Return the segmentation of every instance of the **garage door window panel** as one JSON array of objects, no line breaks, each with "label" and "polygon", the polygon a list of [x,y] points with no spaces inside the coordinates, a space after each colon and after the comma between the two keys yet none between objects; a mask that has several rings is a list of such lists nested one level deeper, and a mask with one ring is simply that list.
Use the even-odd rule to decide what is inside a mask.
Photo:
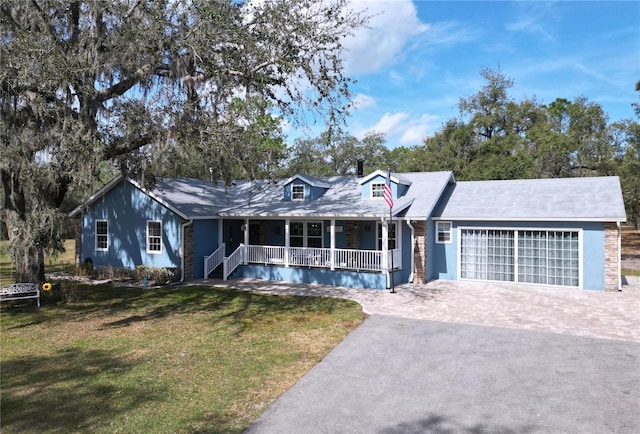
[{"label": "garage door window panel", "polygon": [[580,247],[578,231],[514,230],[479,229],[461,229],[460,276],[464,279],[506,281],[576,287],[580,286]]}]

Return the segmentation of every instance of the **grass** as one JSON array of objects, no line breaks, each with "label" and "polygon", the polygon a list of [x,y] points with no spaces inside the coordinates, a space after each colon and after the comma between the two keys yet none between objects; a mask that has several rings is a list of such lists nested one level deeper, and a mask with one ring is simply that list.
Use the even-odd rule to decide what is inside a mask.
[{"label": "grass", "polygon": [[[74,267],[75,259],[75,240],[69,239],[64,241],[65,252],[59,255],[46,258],[45,263],[45,269],[46,273],[51,273],[55,272],[66,271]],[[15,283],[15,265],[9,251],[9,241],[5,240],[0,240],[0,284]]]},{"label": "grass", "polygon": [[[0,354],[0,426],[3,433],[78,432],[152,432],[156,433],[185,432],[232,433],[241,432],[278,397],[365,319],[360,306],[351,301],[305,297],[272,296],[210,287],[168,287],[150,290],[109,285],[92,286],[67,283],[80,300],[66,304],[49,294],[43,295],[42,308],[36,308],[33,300],[0,304],[0,335],[2,347]],[[73,264],[74,240],[66,240],[66,253],[56,258],[47,258],[47,273],[66,270]],[[0,283],[13,282],[13,268],[5,241],[0,241]],[[623,232],[623,254],[636,258],[640,257],[640,231]],[[623,270],[624,275],[640,275],[640,270]]]},{"label": "grass", "polygon": [[241,291],[207,287],[170,287],[148,290],[107,285],[93,286],[78,285],[81,301],[70,304],[57,301],[47,294],[39,310],[34,302],[2,303],[0,315],[1,355],[1,424],[3,433],[78,432],[152,432],[156,433],[185,432],[240,433],[278,397],[324,356],[364,319],[360,306],[353,302],[335,299],[262,295]]}]

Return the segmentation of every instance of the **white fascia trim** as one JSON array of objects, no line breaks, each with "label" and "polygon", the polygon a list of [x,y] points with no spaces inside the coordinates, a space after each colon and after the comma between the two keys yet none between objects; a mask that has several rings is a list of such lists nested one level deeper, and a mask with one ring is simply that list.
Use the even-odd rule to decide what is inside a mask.
[{"label": "white fascia trim", "polygon": [[313,181],[305,177],[304,175],[296,174],[285,181],[284,184],[285,186],[297,179],[299,179],[311,186],[315,187],[330,188],[330,185],[321,181]]},{"label": "white fascia trim", "polygon": [[249,214],[245,213],[221,213],[216,218],[234,217],[235,218],[271,218],[282,219],[295,218],[318,219],[343,218],[364,219],[376,219],[389,216],[388,211],[387,213],[365,214],[319,214],[315,213],[311,214],[304,214],[302,213],[298,214],[294,213],[290,214],[266,213]]},{"label": "white fascia trim", "polygon": [[185,220],[190,220],[189,216],[188,216],[177,209],[165,201],[160,197],[149,191],[143,188],[140,184],[133,180],[127,178],[127,181],[144,193],[148,195],[151,198],[155,200],[159,203]]},{"label": "white fascia trim", "polygon": [[[379,169],[364,177],[357,182],[361,185],[369,181],[377,176],[382,176],[386,180],[387,172]],[[393,183],[398,184],[407,185],[411,185],[411,181],[406,180],[402,180],[394,175],[392,171],[390,178]]]},{"label": "white fascia trim", "polygon": [[86,208],[103,196],[123,179],[123,175],[118,175],[106,184],[92,195],[85,201],[68,214],[68,217],[73,217],[83,209]]},{"label": "white fascia trim", "polygon": [[551,222],[549,223],[558,222],[626,222],[626,219],[623,220],[614,218],[555,218],[551,217],[547,218],[534,217],[528,218],[522,217],[516,218],[506,217],[502,218],[498,216],[491,218],[481,217],[483,218],[473,217],[453,217],[447,216],[443,217],[432,217],[432,221],[464,221],[487,222]]}]

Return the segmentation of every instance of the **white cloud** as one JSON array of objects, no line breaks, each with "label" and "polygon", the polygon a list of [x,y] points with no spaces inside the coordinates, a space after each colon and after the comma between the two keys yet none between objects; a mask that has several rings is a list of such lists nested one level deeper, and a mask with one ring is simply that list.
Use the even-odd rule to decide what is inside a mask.
[{"label": "white cloud", "polygon": [[392,147],[399,145],[419,145],[427,135],[434,131],[437,122],[440,117],[425,113],[415,117],[405,112],[399,112],[397,113],[385,113],[376,124],[368,128],[361,130],[357,137],[364,137],[367,133],[376,132],[385,134],[388,144]]},{"label": "white cloud", "polygon": [[559,19],[557,14],[554,10],[554,4],[546,2],[517,2],[518,16],[514,21],[505,24],[505,28],[510,31],[526,33],[541,36],[548,41],[556,42],[555,36],[553,35],[555,24]]},{"label": "white cloud", "polygon": [[416,6],[409,0],[398,0],[393,2],[351,1],[351,8],[357,11],[363,11],[366,15],[371,16],[368,26],[355,31],[353,36],[346,38],[343,45],[345,48],[344,57],[347,74],[363,74],[374,73],[392,62],[401,55],[407,43],[415,36],[425,32],[429,29],[429,25],[421,22],[417,16]]},{"label": "white cloud", "polygon": [[423,114],[419,118],[411,120],[406,126],[406,130],[401,136],[399,142],[403,145],[417,145],[422,143],[425,137],[431,133],[434,129],[434,125],[439,118],[438,116],[427,114]]},{"label": "white cloud", "polygon": [[360,93],[355,96],[352,101],[353,105],[356,110],[364,109],[370,107],[374,107],[376,104],[376,100],[372,97],[368,95],[362,94]]},{"label": "white cloud", "polygon": [[409,114],[402,112],[392,114],[386,112],[383,116],[378,122],[368,130],[372,131],[384,133],[388,135],[392,134],[396,134],[400,129],[402,124],[407,118]]}]

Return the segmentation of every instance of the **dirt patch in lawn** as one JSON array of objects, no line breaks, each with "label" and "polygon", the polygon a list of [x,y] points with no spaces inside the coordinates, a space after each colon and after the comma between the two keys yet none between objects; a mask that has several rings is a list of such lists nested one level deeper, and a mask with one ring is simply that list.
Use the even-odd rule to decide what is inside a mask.
[{"label": "dirt patch in lawn", "polygon": [[622,268],[629,270],[640,271],[640,230],[623,229],[621,239],[622,247],[622,252],[621,256],[622,264]]}]

